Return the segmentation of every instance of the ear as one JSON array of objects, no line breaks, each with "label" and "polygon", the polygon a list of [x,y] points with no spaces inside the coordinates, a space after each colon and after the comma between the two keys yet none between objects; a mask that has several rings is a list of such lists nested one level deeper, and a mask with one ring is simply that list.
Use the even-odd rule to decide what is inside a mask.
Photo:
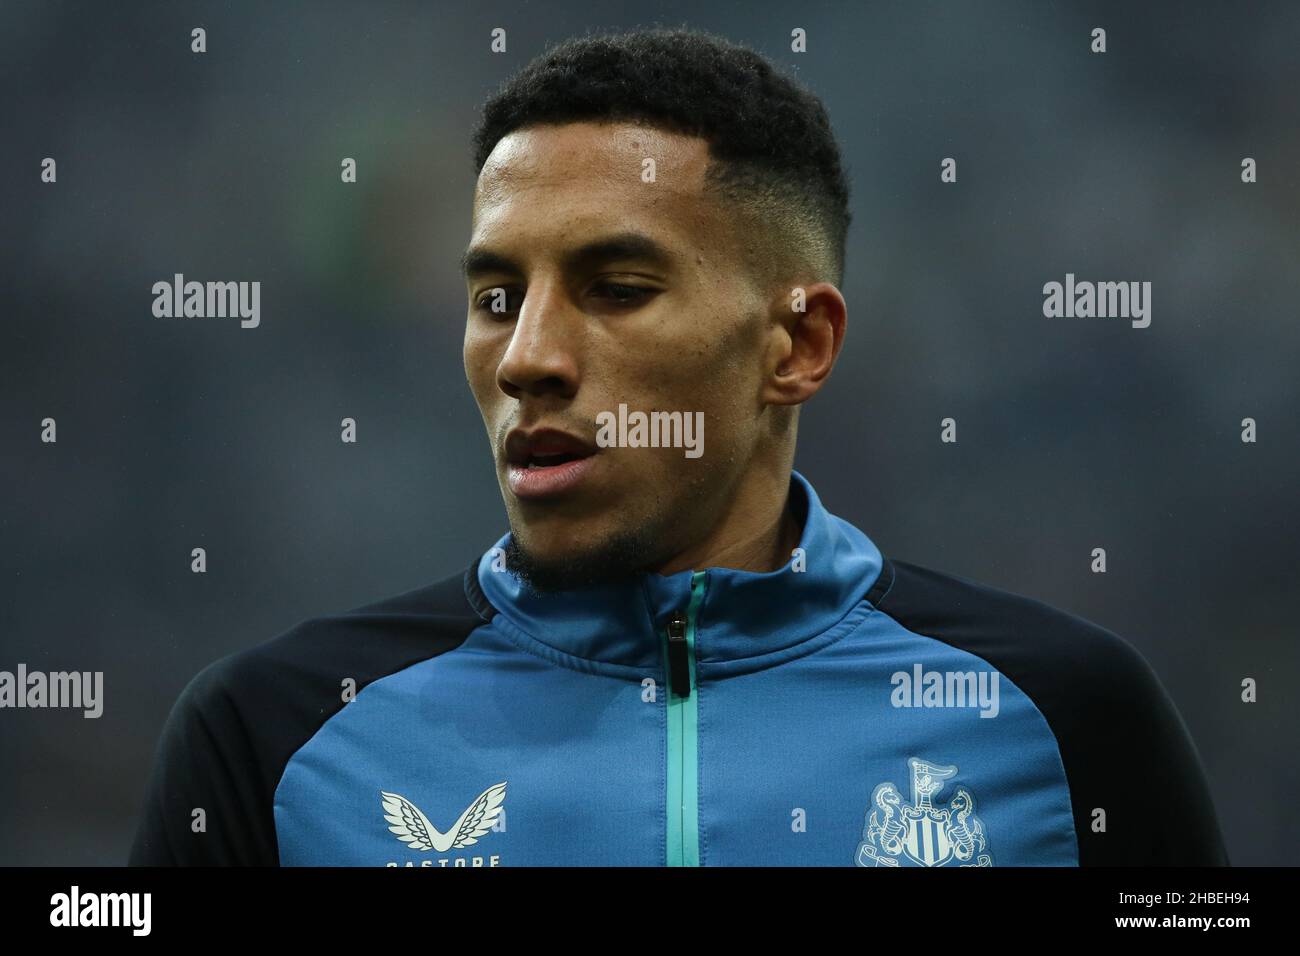
[{"label": "ear", "polygon": [[771,342],[767,355],[761,398],[766,404],[795,405],[803,403],[819,390],[830,374],[842,346],[846,330],[847,308],[844,298],[833,284],[822,282],[804,287],[796,287],[772,305]]}]

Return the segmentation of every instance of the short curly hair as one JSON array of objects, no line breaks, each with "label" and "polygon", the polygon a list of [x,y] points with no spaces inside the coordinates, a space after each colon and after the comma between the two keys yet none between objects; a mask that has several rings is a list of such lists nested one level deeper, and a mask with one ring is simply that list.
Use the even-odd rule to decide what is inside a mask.
[{"label": "short curly hair", "polygon": [[753,218],[745,226],[747,266],[766,281],[786,276],[773,274],[787,268],[811,270],[816,280],[843,283],[846,235],[850,221],[848,180],[825,107],[820,99],[754,51],[714,35],[697,31],[658,28],[573,38],[550,48],[509,79],[485,104],[473,140],[475,171],[480,172],[496,144],[509,133],[533,125],[589,121],[633,121],[703,138],[709,145],[708,187]]}]

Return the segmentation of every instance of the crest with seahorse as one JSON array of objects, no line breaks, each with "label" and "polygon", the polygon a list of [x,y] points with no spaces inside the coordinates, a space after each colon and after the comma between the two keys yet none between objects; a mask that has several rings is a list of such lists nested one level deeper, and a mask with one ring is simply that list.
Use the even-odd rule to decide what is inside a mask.
[{"label": "crest with seahorse", "polygon": [[931,867],[943,866],[954,860],[961,866],[993,866],[993,861],[983,824],[975,814],[975,799],[965,787],[957,787],[947,807],[936,807],[933,801],[948,780],[957,775],[958,767],[937,765],[912,756],[908,761],[912,774],[912,802],[906,803],[892,782],[881,783],[874,789],[856,860],[858,866],[901,866],[907,860],[912,865]]}]

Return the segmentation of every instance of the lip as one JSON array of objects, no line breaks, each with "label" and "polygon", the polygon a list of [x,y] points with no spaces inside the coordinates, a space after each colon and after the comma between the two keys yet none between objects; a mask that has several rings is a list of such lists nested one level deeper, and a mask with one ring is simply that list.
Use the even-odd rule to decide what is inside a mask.
[{"label": "lip", "polygon": [[558,496],[576,487],[590,471],[596,457],[593,455],[546,467],[531,467],[512,464],[507,466],[508,485],[517,498],[528,500],[539,500]]},{"label": "lip", "polygon": [[[598,449],[590,442],[576,435],[553,428],[542,427],[527,431],[514,429],[506,437],[503,449],[509,489],[520,499],[535,500],[556,497],[576,487],[590,471],[593,459]],[[536,457],[571,456],[569,460],[539,467],[529,467]]]}]

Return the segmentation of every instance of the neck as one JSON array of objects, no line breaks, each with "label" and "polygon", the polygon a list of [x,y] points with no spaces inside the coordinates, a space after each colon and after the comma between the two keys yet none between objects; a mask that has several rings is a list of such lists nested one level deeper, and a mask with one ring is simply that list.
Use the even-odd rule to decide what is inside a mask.
[{"label": "neck", "polygon": [[775,571],[788,563],[801,538],[802,528],[789,503],[790,470],[789,466],[765,471],[751,471],[734,491],[729,490],[722,517],[707,536],[655,569],[660,575],[670,575],[684,570],[717,567],[764,573]]}]

